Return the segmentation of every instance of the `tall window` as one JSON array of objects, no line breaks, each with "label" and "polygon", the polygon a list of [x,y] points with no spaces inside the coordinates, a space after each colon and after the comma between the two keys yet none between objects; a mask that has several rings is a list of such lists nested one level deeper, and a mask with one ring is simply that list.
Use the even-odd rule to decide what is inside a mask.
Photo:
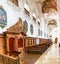
[{"label": "tall window", "polygon": [[34,17],[33,16],[33,21],[37,22],[36,21],[36,18]]},{"label": "tall window", "polygon": [[37,22],[36,21],[36,16],[34,12],[33,14],[33,21]]},{"label": "tall window", "polygon": [[40,22],[38,20],[38,26],[40,26]]},{"label": "tall window", "polygon": [[28,10],[24,8],[24,10],[25,14],[29,16],[29,11]]},{"label": "tall window", "polygon": [[24,6],[24,10],[25,14],[29,16],[30,15],[30,11],[29,13],[30,10],[29,7],[27,3],[25,3]]}]

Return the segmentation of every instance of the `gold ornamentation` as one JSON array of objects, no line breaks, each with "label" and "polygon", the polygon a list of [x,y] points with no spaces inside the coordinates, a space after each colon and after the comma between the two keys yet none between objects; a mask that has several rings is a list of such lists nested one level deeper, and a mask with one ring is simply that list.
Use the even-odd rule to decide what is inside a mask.
[{"label": "gold ornamentation", "polygon": [[55,1],[53,0],[46,0],[43,2],[42,11],[44,13],[48,13],[48,12],[53,10],[57,11],[57,5]]},{"label": "gold ornamentation", "polygon": [[7,31],[8,32],[15,33],[19,33],[23,31],[22,23],[22,19],[20,18],[16,24],[10,27]]}]

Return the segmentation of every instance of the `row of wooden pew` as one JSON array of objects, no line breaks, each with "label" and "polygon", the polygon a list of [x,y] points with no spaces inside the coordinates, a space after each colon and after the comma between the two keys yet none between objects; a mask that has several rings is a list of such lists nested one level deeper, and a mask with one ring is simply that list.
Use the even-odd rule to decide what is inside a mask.
[{"label": "row of wooden pew", "polygon": [[25,49],[27,53],[39,54],[43,54],[49,47],[50,45],[51,47],[52,41],[48,39],[44,39],[40,38],[40,44],[32,46],[25,47],[27,48]]}]

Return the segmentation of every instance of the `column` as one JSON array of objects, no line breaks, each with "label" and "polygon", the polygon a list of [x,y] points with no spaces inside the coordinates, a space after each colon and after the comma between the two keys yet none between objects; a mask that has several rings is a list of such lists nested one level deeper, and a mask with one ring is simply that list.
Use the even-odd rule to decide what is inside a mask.
[{"label": "column", "polygon": [[15,37],[14,48],[15,51],[18,51],[18,37]]},{"label": "column", "polygon": [[10,37],[6,36],[6,50],[9,51],[9,38]]},{"label": "column", "polygon": [[57,1],[58,13],[57,23],[58,27],[58,43],[60,47],[60,2],[59,4],[60,0],[57,0]]}]

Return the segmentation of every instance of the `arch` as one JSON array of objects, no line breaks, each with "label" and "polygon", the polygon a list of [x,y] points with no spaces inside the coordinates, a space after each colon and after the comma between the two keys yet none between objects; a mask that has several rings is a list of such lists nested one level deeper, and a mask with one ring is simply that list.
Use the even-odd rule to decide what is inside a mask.
[{"label": "arch", "polygon": [[54,41],[54,39],[56,36],[59,37],[57,36],[58,32],[57,33],[58,29],[57,28],[58,24],[56,19],[52,19],[48,21],[48,34],[50,35],[48,35],[50,38],[51,39]]},{"label": "arch", "polygon": [[14,43],[15,39],[12,37],[10,37],[9,40],[9,50],[10,52],[14,51]]},{"label": "arch", "polygon": [[18,40],[18,48],[23,47],[23,40],[24,39],[20,38]]},{"label": "arch", "polygon": [[51,19],[53,20],[48,21],[48,25],[53,25],[57,26],[57,21],[55,19]]}]

